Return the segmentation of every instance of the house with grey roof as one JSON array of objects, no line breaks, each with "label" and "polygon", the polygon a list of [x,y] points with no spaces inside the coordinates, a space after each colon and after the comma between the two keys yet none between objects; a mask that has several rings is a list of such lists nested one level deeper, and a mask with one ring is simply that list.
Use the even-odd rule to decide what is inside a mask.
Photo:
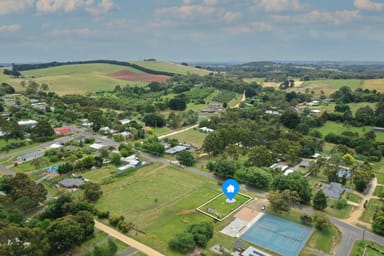
[{"label": "house with grey roof", "polygon": [[36,151],[34,152],[33,152],[17,157],[17,161],[21,162],[25,162],[33,160],[37,158],[43,157],[44,155],[44,151]]},{"label": "house with grey roof", "polygon": [[345,190],[344,186],[342,184],[334,182],[329,183],[331,184],[324,184],[323,189],[324,194],[330,198],[332,199],[339,200],[344,192]]},{"label": "house with grey roof", "polygon": [[313,160],[307,159],[303,159],[299,164],[299,166],[307,169],[309,168],[310,164]]},{"label": "house with grey roof", "polygon": [[345,177],[346,179],[350,179],[351,175],[352,175],[352,171],[348,169],[342,169],[338,170],[337,174],[338,178],[342,178]]},{"label": "house with grey roof", "polygon": [[165,151],[165,153],[169,154],[174,155],[178,153],[189,149],[190,148],[184,145],[177,145],[177,146],[170,148]]},{"label": "house with grey roof", "polygon": [[58,183],[60,187],[67,188],[78,188],[86,182],[82,179],[78,178],[66,178]]}]

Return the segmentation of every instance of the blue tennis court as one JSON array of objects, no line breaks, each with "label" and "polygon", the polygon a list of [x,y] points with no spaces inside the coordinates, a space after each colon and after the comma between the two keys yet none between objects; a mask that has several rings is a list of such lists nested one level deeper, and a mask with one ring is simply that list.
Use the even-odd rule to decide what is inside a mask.
[{"label": "blue tennis court", "polygon": [[242,239],[285,256],[297,256],[305,245],[312,232],[313,229],[269,215],[263,215],[259,220],[242,235]]}]

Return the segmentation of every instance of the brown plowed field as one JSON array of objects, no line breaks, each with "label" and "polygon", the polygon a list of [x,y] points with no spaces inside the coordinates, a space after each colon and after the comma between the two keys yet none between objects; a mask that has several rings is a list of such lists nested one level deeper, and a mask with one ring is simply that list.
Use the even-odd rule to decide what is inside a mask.
[{"label": "brown plowed field", "polygon": [[172,77],[164,75],[159,75],[144,73],[136,73],[125,70],[122,70],[111,74],[109,74],[109,76],[117,79],[130,81],[141,82],[162,82],[166,81]]}]

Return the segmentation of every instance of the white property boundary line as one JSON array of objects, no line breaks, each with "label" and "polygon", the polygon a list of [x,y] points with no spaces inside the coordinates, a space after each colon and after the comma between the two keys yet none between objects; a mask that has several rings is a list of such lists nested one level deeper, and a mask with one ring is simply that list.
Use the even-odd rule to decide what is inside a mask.
[{"label": "white property boundary line", "polygon": [[214,219],[219,221],[223,221],[224,220],[235,212],[239,210],[242,207],[252,200],[253,200],[253,197],[250,196],[242,193],[238,193],[238,194],[248,198],[249,199],[238,207],[233,210],[222,218],[220,219],[215,216],[200,209],[201,208],[213,201],[219,197],[225,194],[223,193],[221,193],[209,200],[205,203],[201,205],[197,208],[196,209],[197,211]]}]

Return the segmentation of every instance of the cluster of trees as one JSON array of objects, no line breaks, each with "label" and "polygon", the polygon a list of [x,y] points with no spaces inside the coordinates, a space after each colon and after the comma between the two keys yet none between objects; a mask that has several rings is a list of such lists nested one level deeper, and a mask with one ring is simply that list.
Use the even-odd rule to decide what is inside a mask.
[{"label": "cluster of trees", "polygon": [[2,82],[0,85],[0,96],[4,96],[6,94],[13,94],[15,93],[15,89],[10,85],[7,83]]},{"label": "cluster of trees", "polygon": [[187,228],[186,232],[177,234],[170,240],[168,244],[171,249],[179,252],[185,254],[194,250],[196,246],[204,248],[206,247],[208,242],[213,236],[213,227],[210,223],[202,222],[203,223],[193,224]]},{"label": "cluster of trees", "polygon": [[[204,151],[211,155],[217,155],[225,153],[231,155],[235,158],[239,155],[248,155],[248,161],[249,165],[255,165],[259,167],[269,166],[277,156],[282,155],[292,163],[296,162],[301,157],[307,157],[322,151],[322,141],[317,138],[304,136],[302,133],[295,131],[286,132],[275,123],[280,121],[275,119],[265,120],[263,114],[251,113],[245,109],[230,109],[220,118],[212,118],[207,122],[205,121],[201,122],[208,127],[216,130],[208,135],[205,139],[202,147]],[[279,119],[296,120],[283,114]]]},{"label": "cluster of trees", "polygon": [[151,137],[147,139],[146,139],[142,145],[141,148],[143,151],[151,154],[156,156],[160,156],[164,154],[165,150],[164,145],[156,138],[158,137]]},{"label": "cluster of trees", "polygon": [[341,103],[364,102],[377,102],[382,101],[384,96],[379,92],[375,89],[371,90],[367,89],[357,88],[354,92],[350,87],[346,86],[342,86],[336,91],[332,94],[331,93],[330,98],[334,99],[336,101]]},{"label": "cluster of trees", "polygon": [[55,137],[55,132],[47,121],[39,121],[36,126],[32,128],[31,135],[31,139],[34,141],[39,142],[43,142],[51,140]]},{"label": "cluster of trees", "polygon": [[93,207],[85,202],[79,201],[74,201],[69,195],[61,196],[56,200],[50,201],[45,211],[36,217],[31,218],[27,221],[25,221],[26,216],[39,205],[39,203],[46,199],[47,192],[41,184],[37,184],[31,180],[24,174],[17,173],[14,177],[4,176],[0,179],[0,189],[7,194],[0,199],[0,255],[38,255],[40,256],[60,254],[80,244],[90,238],[94,233]]},{"label": "cluster of trees", "polygon": [[0,182],[0,190],[5,192],[7,194],[6,198],[11,202],[19,209],[23,212],[26,213],[30,212],[37,208],[41,202],[45,201],[47,193],[47,191],[42,184],[37,184],[33,181],[25,174],[18,173],[13,177],[9,176],[5,176],[1,177]]}]

